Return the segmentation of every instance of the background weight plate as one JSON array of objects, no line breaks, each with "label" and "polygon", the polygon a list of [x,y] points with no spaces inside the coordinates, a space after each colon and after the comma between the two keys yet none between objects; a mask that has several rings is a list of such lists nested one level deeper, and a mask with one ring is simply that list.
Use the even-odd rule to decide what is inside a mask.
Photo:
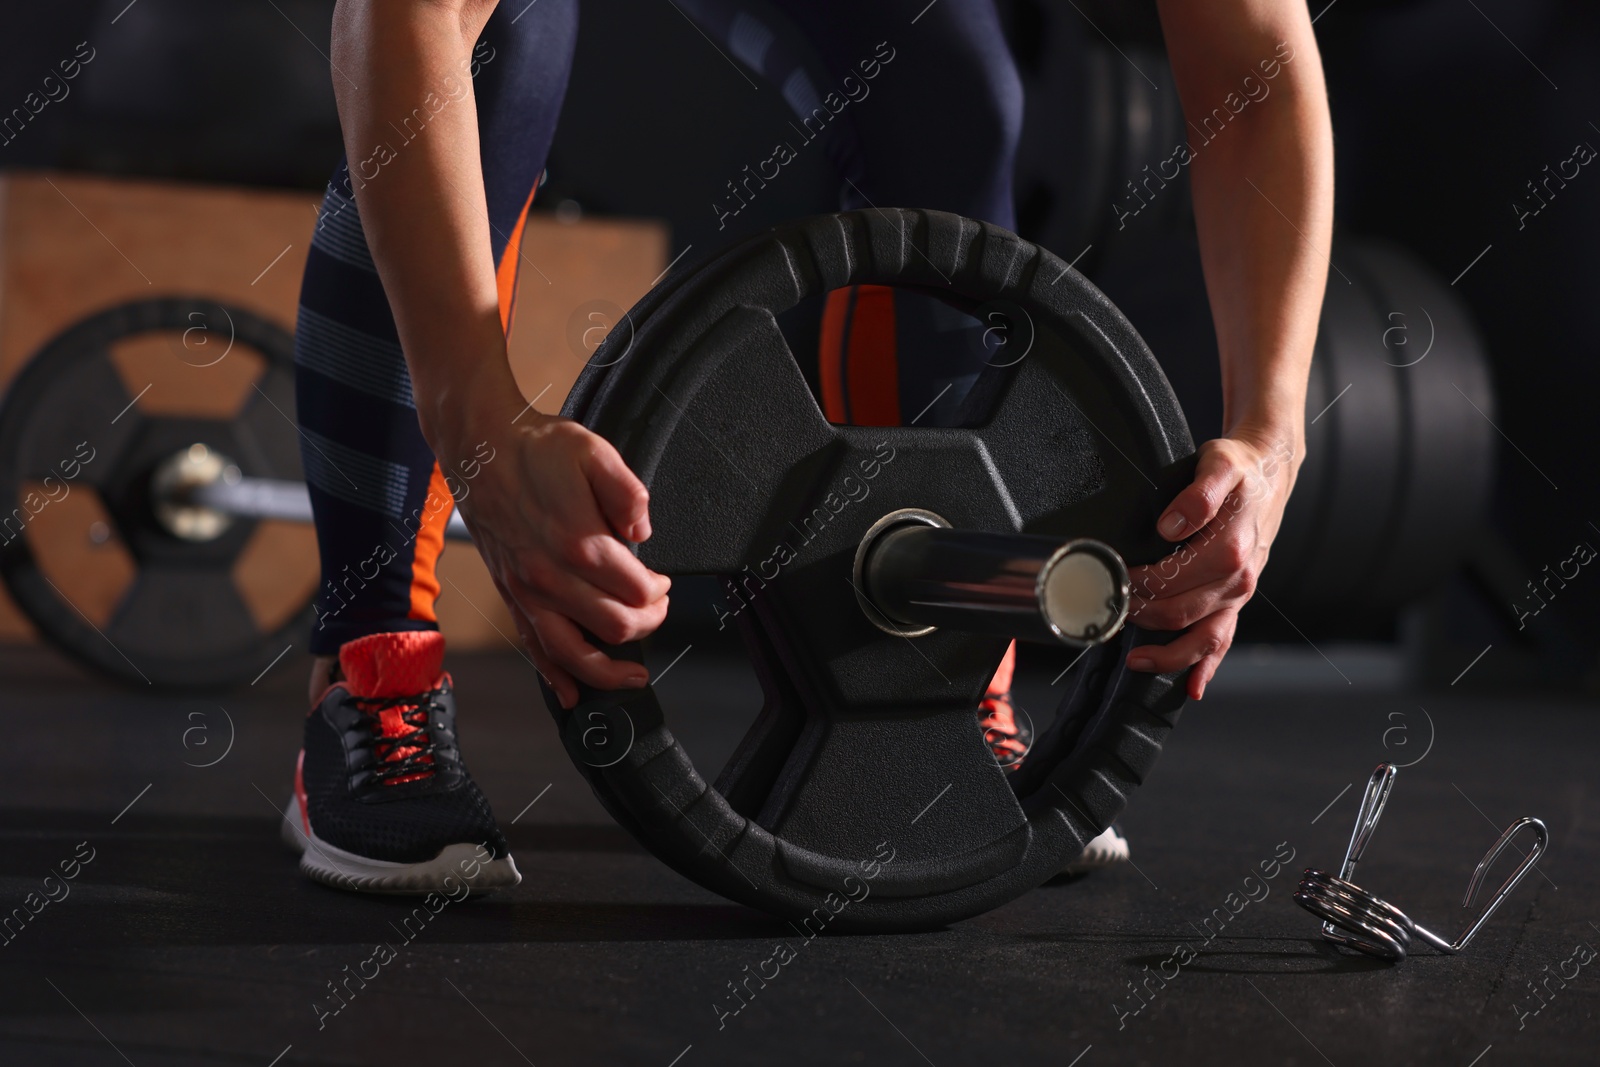
[{"label": "background weight plate", "polygon": [[[82,320],[46,344],[13,381],[0,408],[0,508],[13,521],[0,540],[0,570],[13,597],[45,637],[85,663],[127,682],[177,687],[224,685],[254,676],[303,633],[309,605],[304,553],[289,561],[262,550],[267,525],[238,519],[215,541],[179,542],[156,523],[148,493],[149,472],[163,459],[197,442],[225,455],[247,476],[283,479],[302,478],[293,415],[293,349],[290,334],[252,312],[202,299],[169,298],[127,303]],[[203,417],[165,408],[160,388],[131,389],[117,355],[123,345],[163,340],[183,374],[214,375],[230,359],[229,376],[253,376],[232,410]],[[126,573],[96,605],[65,592],[72,584],[60,569],[74,560],[114,559]],[[94,552],[79,551],[79,537],[96,541]]]},{"label": "background weight plate", "polygon": [[1289,614],[1319,612],[1377,616],[1411,602],[1448,579],[1484,529],[1495,464],[1495,402],[1487,355],[1464,302],[1411,256],[1395,246],[1366,239],[1342,238],[1336,241],[1311,372],[1307,403],[1307,453],[1261,588]]}]

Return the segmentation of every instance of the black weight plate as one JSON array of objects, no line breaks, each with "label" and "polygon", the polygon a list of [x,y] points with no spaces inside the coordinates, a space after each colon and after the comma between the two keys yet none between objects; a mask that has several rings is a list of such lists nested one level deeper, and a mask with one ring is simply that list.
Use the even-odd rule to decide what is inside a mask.
[{"label": "black weight plate", "polygon": [[171,659],[173,650],[182,650],[183,659],[201,661],[237,653],[238,647],[254,645],[261,637],[227,568],[141,561],[141,567],[104,631],[105,639],[147,672]]},{"label": "black weight plate", "polygon": [[1295,579],[1311,566],[1321,529],[1327,520],[1326,496],[1337,469],[1335,423],[1323,415],[1347,382],[1336,383],[1320,332],[1309,371],[1306,405],[1305,451],[1279,531],[1272,544],[1269,563],[1261,573],[1260,586],[1262,593],[1280,606],[1292,603]]},{"label": "black weight plate", "polygon": [[[196,440],[230,456],[247,476],[295,480],[302,478],[293,418],[293,338],[275,324],[250,312],[203,299],[171,298],[128,303],[85,318],[48,342],[16,377],[0,406],[0,500],[6,510],[16,506],[23,484],[54,470],[84,442],[95,451],[70,490],[99,493],[139,571],[103,629],[91,624],[43,573],[24,535],[0,544],[0,570],[14,599],[44,636],[79,661],[126,682],[177,687],[221,685],[252,677],[304,631],[310,604],[272,632],[260,632],[232,580],[230,568],[255,524],[240,519],[216,541],[194,544],[171,537],[153,523],[144,486],[153,463]],[[237,423],[143,415],[108,356],[112,343],[152,331],[185,331],[185,347],[198,367],[217,361],[238,345],[264,357],[265,368]]]},{"label": "black weight plate", "polygon": [[1398,500],[1403,445],[1403,407],[1392,369],[1381,360],[1381,331],[1373,327],[1383,319],[1368,289],[1347,271],[1341,275],[1343,245],[1336,242],[1324,302],[1313,360],[1324,363],[1324,383],[1330,391],[1322,412],[1307,411],[1307,417],[1328,424],[1326,472],[1316,495],[1302,498],[1298,487],[1288,506],[1298,513],[1284,525],[1311,521],[1313,531],[1306,564],[1291,576],[1293,603],[1316,609],[1350,602],[1351,589],[1364,588],[1386,546]]},{"label": "black weight plate", "polygon": [[1463,301],[1433,274],[1398,247],[1364,241],[1355,248],[1354,267],[1372,291],[1382,316],[1373,328],[1382,331],[1377,357],[1390,367],[1404,398],[1406,442],[1401,490],[1382,556],[1371,569],[1368,601],[1377,607],[1405,604],[1449,575],[1459,564],[1485,523],[1496,458],[1495,403],[1486,351]]},{"label": "black weight plate", "polygon": [[[1044,751],[1014,788],[983,744],[974,710],[1006,642],[939,631],[910,641],[875,630],[857,605],[849,574],[856,546],[871,523],[896,508],[928,507],[961,528],[1103,537],[1135,563],[1156,560],[1167,548],[1153,533],[1154,518],[1192,473],[1192,442],[1169,385],[1135,332],[1101,294],[1054,256],[999,229],[940,212],[871,211],[825,216],[781,227],[726,252],[634,310],[631,335],[606,339],[563,408],[612,441],[651,490],[654,534],[640,558],[668,574],[723,574],[767,698],[763,712],[712,790],[666,730],[653,691],[593,693],[556,718],[573,757],[616,819],[682,874],[735,899],[799,919],[822,907],[829,929],[891,930],[937,925],[989,909],[1045,879],[1117,814],[1152,764],[1183,700],[1177,677],[1126,673],[1115,647],[1086,656],[1074,739]],[[822,417],[774,318],[809,296],[858,283],[904,285],[944,293],[968,307],[1002,300],[1031,318],[1036,340],[1024,359],[987,369],[973,392],[966,429],[834,427]],[[1129,631],[1121,643],[1162,638]]]}]

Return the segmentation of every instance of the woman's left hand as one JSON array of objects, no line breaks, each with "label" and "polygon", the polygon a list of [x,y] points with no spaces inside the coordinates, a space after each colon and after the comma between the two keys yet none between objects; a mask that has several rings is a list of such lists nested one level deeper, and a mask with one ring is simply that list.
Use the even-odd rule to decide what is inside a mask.
[{"label": "woman's left hand", "polygon": [[1282,439],[1267,441],[1238,436],[1207,441],[1201,446],[1195,480],[1177,496],[1158,520],[1158,532],[1169,541],[1186,543],[1160,562],[1131,569],[1133,600],[1129,619],[1150,630],[1187,631],[1168,644],[1134,647],[1125,661],[1131,670],[1166,674],[1193,666],[1186,684],[1190,697],[1199,700],[1232,643],[1239,611],[1252,596],[1281,522],[1303,450]]}]

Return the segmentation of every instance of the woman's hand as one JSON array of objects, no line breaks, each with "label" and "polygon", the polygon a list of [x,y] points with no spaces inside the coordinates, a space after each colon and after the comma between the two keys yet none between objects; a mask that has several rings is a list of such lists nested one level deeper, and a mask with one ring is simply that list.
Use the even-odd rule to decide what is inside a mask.
[{"label": "woman's hand", "polygon": [[1199,700],[1232,643],[1239,611],[1253,594],[1280,525],[1301,455],[1283,438],[1268,444],[1235,437],[1210,440],[1201,446],[1195,481],[1178,495],[1158,521],[1158,530],[1168,541],[1187,542],[1162,562],[1132,569],[1133,605],[1129,618],[1148,629],[1186,632],[1169,644],[1136,647],[1126,658],[1130,669],[1165,674],[1193,666],[1188,678],[1188,695]]},{"label": "woman's hand", "polygon": [[[531,656],[564,707],[572,707],[578,699],[577,680],[599,689],[634,688],[647,684],[649,674],[641,664],[611,658],[585,639],[580,627],[610,645],[637,640],[654,631],[666,617],[670,579],[645,567],[624,542],[639,543],[649,539],[648,492],[610,443],[572,420],[527,411],[512,424],[496,418],[505,430],[488,435],[493,457],[485,461],[478,444],[476,471],[459,503],[462,515]],[[462,450],[446,444],[439,454],[446,471],[471,461],[447,462]],[[489,420],[474,420],[479,435]]]}]

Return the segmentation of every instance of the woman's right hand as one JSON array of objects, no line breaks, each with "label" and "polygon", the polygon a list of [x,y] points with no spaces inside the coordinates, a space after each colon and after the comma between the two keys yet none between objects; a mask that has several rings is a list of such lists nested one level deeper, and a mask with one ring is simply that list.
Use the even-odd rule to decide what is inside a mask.
[{"label": "woman's right hand", "polygon": [[[526,410],[511,423],[500,418],[471,420],[473,444],[436,446],[444,470],[455,473],[459,506],[474,542],[512,614],[523,642],[563,707],[571,708],[578,700],[578,681],[600,689],[643,687],[649,672],[639,663],[613,659],[589,642],[582,630],[611,645],[637,640],[653,632],[666,617],[670,579],[645,567],[625,542],[640,543],[649,539],[648,492],[610,443],[572,420]],[[493,423],[505,429],[483,433]]]}]

